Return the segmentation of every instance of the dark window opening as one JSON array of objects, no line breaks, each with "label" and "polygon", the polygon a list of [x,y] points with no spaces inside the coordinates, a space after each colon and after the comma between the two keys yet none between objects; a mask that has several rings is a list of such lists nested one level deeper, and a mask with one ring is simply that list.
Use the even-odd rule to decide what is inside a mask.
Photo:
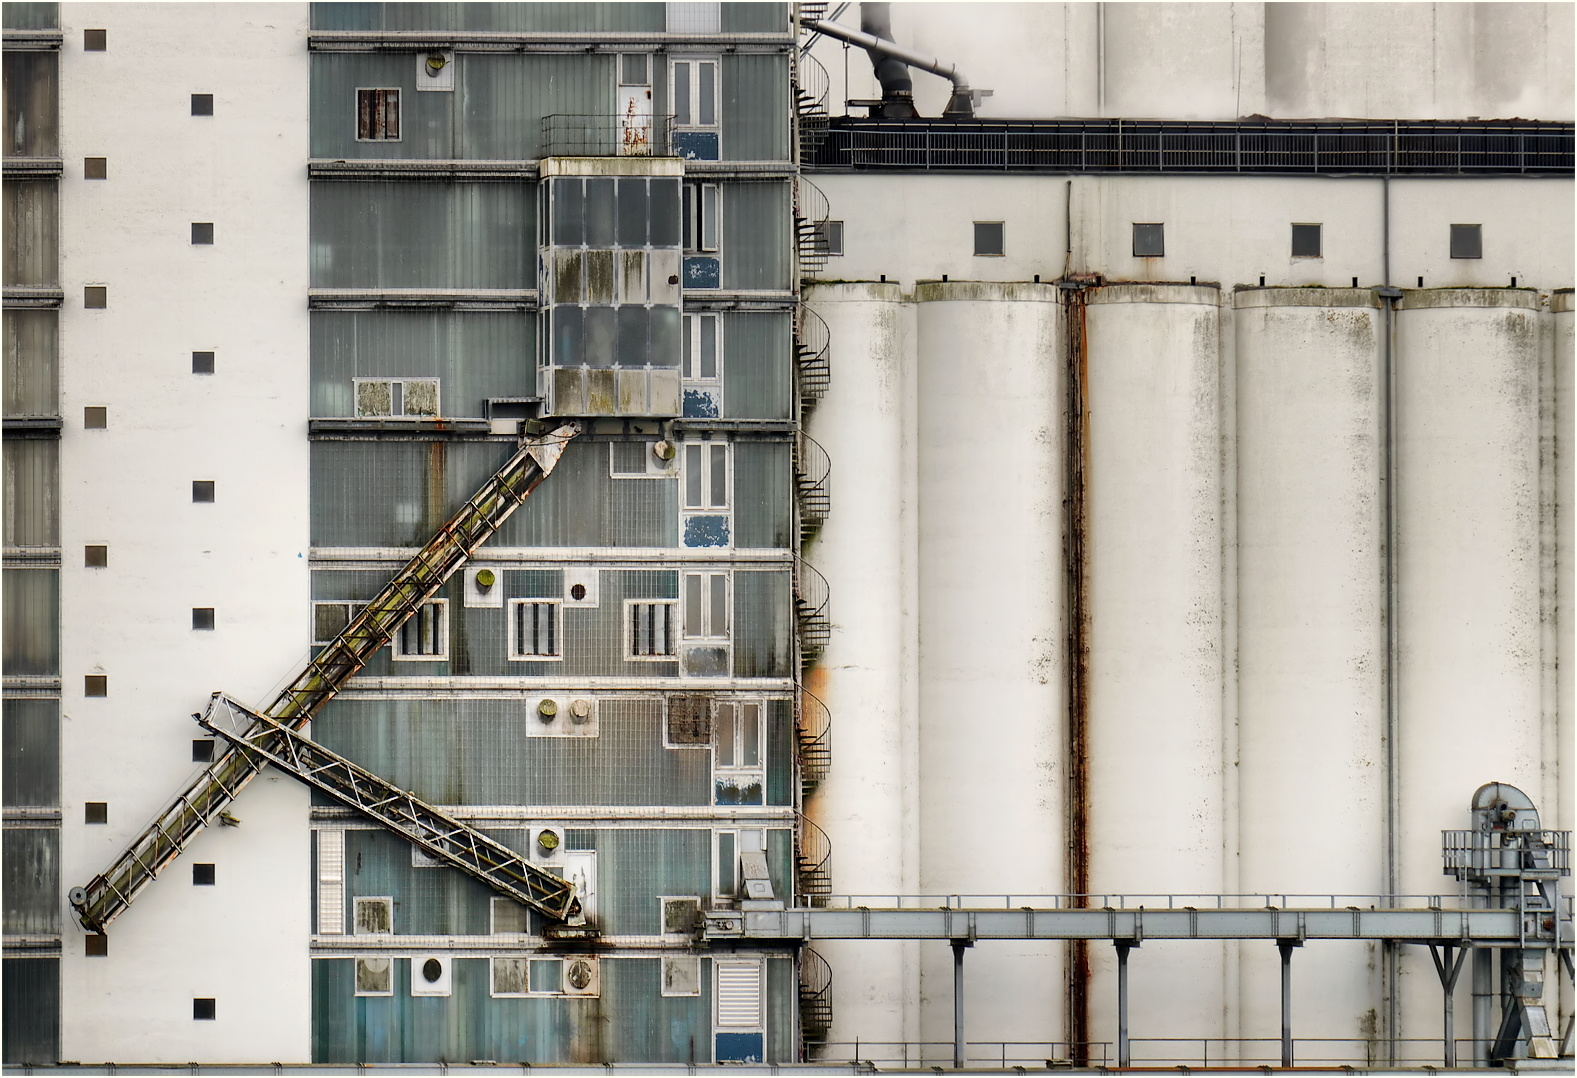
[{"label": "dark window opening", "polygon": [[192,222],[191,227],[191,245],[212,245],[214,241],[214,224],[210,222]]},{"label": "dark window opening", "polygon": [[86,157],[84,161],[84,178],[89,180],[100,179],[107,179],[107,157]]},{"label": "dark window opening", "polygon": [[191,116],[212,116],[214,112],[213,94],[201,93],[193,93],[191,97]]},{"label": "dark window opening", "polygon": [[84,567],[107,567],[107,545],[85,545],[84,550]]},{"label": "dark window opening", "polygon": [[[817,225],[815,231],[816,243],[822,252],[830,256],[840,256],[844,254],[843,233],[844,222],[830,220]],[[978,243],[978,224],[977,226],[977,247]]]},{"label": "dark window opening", "polygon": [[108,939],[106,934],[90,934],[85,937],[85,955],[89,957],[104,957],[108,955]]},{"label": "dark window opening", "polygon": [[107,675],[84,675],[84,695],[88,697],[107,697]]},{"label": "dark window opening", "polygon": [[358,89],[357,94],[357,138],[364,141],[379,140],[400,140],[400,91],[396,89]]},{"label": "dark window opening", "polygon": [[90,309],[107,309],[107,286],[84,286],[84,307]]},{"label": "dark window opening", "polygon": [[107,29],[84,29],[84,51],[107,51]]},{"label": "dark window opening", "polygon": [[215,626],[215,608],[192,608],[192,630],[213,630]]},{"label": "dark window opening", "polygon": [[192,372],[198,374],[214,374],[215,353],[211,351],[193,351],[192,356]]},{"label": "dark window opening", "polygon": [[101,802],[85,802],[84,824],[107,824],[107,803]]},{"label": "dark window opening", "polygon": [[1454,259],[1478,259],[1482,257],[1481,224],[1450,224],[1450,257]]},{"label": "dark window opening", "polygon": [[192,481],[192,499],[194,503],[211,503],[215,501],[215,481]]},{"label": "dark window opening", "polygon": [[193,1020],[216,1020],[216,1000],[212,998],[193,998]]},{"label": "dark window opening", "polygon": [[1291,254],[1293,258],[1322,258],[1322,224],[1300,224],[1292,223]]},{"label": "dark window opening", "polygon": [[192,881],[194,886],[210,886],[215,885],[215,864],[194,863],[192,867]]},{"label": "dark window opening", "polygon": [[1000,222],[974,222],[974,256],[1001,256],[1005,254],[1004,237],[1004,224]]},{"label": "dark window opening", "polygon": [[107,408],[102,406],[89,406],[84,408],[84,429],[107,429]]},{"label": "dark window opening", "polygon": [[211,739],[193,739],[191,743],[192,747],[192,762],[212,763],[215,755],[215,741]]},{"label": "dark window opening", "polygon": [[1134,257],[1164,257],[1164,223],[1134,223],[1132,247]]}]

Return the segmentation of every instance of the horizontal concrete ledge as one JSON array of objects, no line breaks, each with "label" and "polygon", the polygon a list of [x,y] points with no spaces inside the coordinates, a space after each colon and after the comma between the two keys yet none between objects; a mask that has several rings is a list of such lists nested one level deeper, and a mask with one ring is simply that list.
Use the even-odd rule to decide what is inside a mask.
[{"label": "horizontal concrete ledge", "polygon": [[1122,284],[1110,284],[1086,290],[1086,301],[1087,305],[1125,303],[1184,304],[1220,306],[1221,294],[1219,287],[1208,285],[1170,284],[1150,283],[1126,283]]},{"label": "horizontal concrete ledge", "polygon": [[59,439],[63,428],[63,419],[58,416],[8,416],[3,418],[3,433],[8,438]]},{"label": "horizontal concrete ledge", "polygon": [[308,295],[308,307],[315,310],[350,310],[424,308],[467,310],[519,310],[536,309],[537,293],[535,289],[444,290],[422,289],[364,289],[312,288]]},{"label": "horizontal concrete ledge", "polygon": [[3,45],[6,51],[55,51],[61,49],[63,38],[62,32],[57,29],[28,29],[24,30],[3,30]]},{"label": "horizontal concrete ledge", "polygon": [[1401,310],[1440,308],[1507,308],[1537,310],[1540,306],[1539,294],[1536,289],[1508,288],[1433,288],[1404,291],[1398,305]]},{"label": "horizontal concrete ledge", "polygon": [[1569,288],[1556,289],[1550,298],[1550,308],[1553,313],[1570,313],[1574,310],[1573,289]]},{"label": "horizontal concrete ledge", "polygon": [[[309,437],[320,440],[421,440],[490,439],[494,437],[489,420],[481,418],[434,418],[426,419],[358,418],[344,417],[340,418],[313,418],[308,420]],[[506,442],[514,441],[513,436],[503,435],[500,440]]]},{"label": "horizontal concrete ledge", "polygon": [[57,157],[5,157],[3,161],[3,176],[8,179],[52,178],[61,176],[63,172],[63,161]]},{"label": "horizontal concrete ledge", "polygon": [[913,299],[917,302],[1033,302],[1060,303],[1060,290],[1052,283],[967,281],[939,281],[915,281]]},{"label": "horizontal concrete ledge", "polygon": [[1280,287],[1263,288],[1240,286],[1233,291],[1233,308],[1240,309],[1275,307],[1359,307],[1380,308],[1381,301],[1376,290],[1360,288]]},{"label": "horizontal concrete ledge", "polygon": [[[452,49],[462,52],[516,51],[537,48],[578,53],[598,51],[598,46],[647,45],[675,45],[706,49],[720,45],[759,46],[774,52],[791,48],[797,40],[797,32],[786,29],[782,32],[764,33],[748,32],[705,34],[652,31],[550,31],[400,30],[316,30],[308,33],[309,50],[322,52],[419,51],[430,49]],[[6,33],[6,46],[12,45],[11,32]],[[58,48],[59,32],[53,32]],[[22,33],[51,33],[46,31],[31,31]]]},{"label": "horizontal concrete ledge", "polygon": [[811,304],[845,302],[876,302],[899,303],[907,301],[908,297],[900,283],[891,281],[806,281],[804,295],[806,302]]},{"label": "horizontal concrete ledge", "polygon": [[681,158],[652,156],[555,156],[542,158],[538,164],[538,174],[544,178],[559,176],[632,176],[647,177],[660,176],[679,177],[684,174],[685,164]]},{"label": "horizontal concrete ledge", "polygon": [[57,287],[6,286],[3,290],[3,304],[5,308],[57,308],[62,305],[64,298],[63,290]]}]

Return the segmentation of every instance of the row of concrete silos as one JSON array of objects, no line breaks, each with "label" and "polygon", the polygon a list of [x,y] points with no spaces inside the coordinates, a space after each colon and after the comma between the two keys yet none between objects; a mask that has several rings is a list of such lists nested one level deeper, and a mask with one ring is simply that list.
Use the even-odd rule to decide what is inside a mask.
[{"label": "row of concrete silos", "polygon": [[[1570,827],[1557,762],[1569,755],[1570,708],[1555,667],[1571,604],[1557,602],[1556,432],[1570,429],[1571,295],[1520,289],[1407,291],[1390,307],[1371,289],[1238,289],[1166,284],[1107,285],[1070,295],[1049,284],[927,283],[818,285],[810,302],[828,323],[837,363],[833,389],[807,422],[834,460],[834,511],[809,555],[832,587],[835,630],[813,684],[836,716],[835,766],[809,810],[832,837],[837,891],[872,895],[1048,896],[1069,891],[1081,870],[1094,893],[1155,896],[1147,904],[1192,904],[1218,894],[1442,894],[1438,831],[1464,825],[1468,797],[1485,780],[1515,782]],[[1141,1042],[1134,1051],[1168,1063],[1201,1056],[1200,1038],[1275,1038],[1280,1027],[1275,944],[1147,944],[1131,958],[1133,1035],[1193,1043]],[[1393,1019],[1404,1053],[1428,1059],[1439,1032],[1439,991],[1428,954],[1328,943],[1297,954],[1297,1036],[1334,1039],[1306,1050],[1381,1060]],[[952,1037],[952,957],[942,945],[852,943],[824,949],[836,976],[835,1040],[944,1043]],[[965,958],[968,1039],[1025,1043],[1066,1041],[1068,972],[1062,945],[978,946]],[[1108,946],[1089,949],[1090,1039],[1115,1039],[1114,958]],[[1276,1057],[1275,1048],[1217,1044],[1209,1052]],[[1071,393],[1085,399],[1085,427],[1069,431]],[[1089,853],[1080,871],[1068,845],[1081,835]]]}]

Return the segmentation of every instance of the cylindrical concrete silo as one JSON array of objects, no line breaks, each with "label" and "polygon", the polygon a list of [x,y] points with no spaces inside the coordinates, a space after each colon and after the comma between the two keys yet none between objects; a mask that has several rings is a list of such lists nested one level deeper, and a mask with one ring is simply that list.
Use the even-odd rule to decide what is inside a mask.
[{"label": "cylindrical concrete silo", "polygon": [[[926,895],[1047,895],[1064,890],[1064,693],[1063,648],[1061,310],[1057,288],[1045,284],[917,283],[920,691],[920,889]],[[995,943],[971,949],[964,959],[966,1031],[969,1040],[1052,1042],[1062,1037],[1062,944]],[[932,943],[922,948],[922,1034],[927,1041],[952,1040],[952,957],[946,944]]]},{"label": "cylindrical concrete silo", "polygon": [[[1385,891],[1386,611],[1383,490],[1384,324],[1378,296],[1368,289],[1271,288],[1234,293],[1237,394],[1237,540],[1239,847],[1241,889],[1249,893],[1374,895]],[[1377,958],[1368,944],[1329,943],[1299,951],[1293,961],[1296,994],[1295,1031],[1300,1038],[1358,1038],[1375,1026],[1381,998]],[[1271,941],[1240,945],[1241,1036],[1274,1037],[1279,1034],[1278,953]]]},{"label": "cylindrical concrete silo", "polygon": [[[1089,291],[1087,308],[1089,445],[1086,469],[1086,564],[1089,709],[1090,879],[1093,891],[1122,894],[1215,894],[1223,890],[1226,803],[1223,794],[1223,623],[1219,291],[1212,286],[1115,285]],[[1134,1038],[1223,1035],[1223,948],[1205,943],[1151,941],[1130,956],[1130,1028]],[[1091,944],[1091,1030],[1097,1040],[1116,1040],[1115,958],[1110,946]],[[1141,1047],[1133,1063],[1166,1051]]]},{"label": "cylindrical concrete silo", "polygon": [[[1407,292],[1399,302],[1395,374],[1398,763],[1399,891],[1432,895],[1456,889],[1441,869],[1440,830],[1468,826],[1467,810],[1473,791],[1487,781],[1511,782],[1544,806],[1554,795],[1554,779],[1541,762],[1539,343],[1537,294],[1527,289],[1444,289]],[[1440,990],[1428,955],[1414,948],[1401,954],[1403,982],[1417,986],[1403,992],[1400,1036],[1439,1036]],[[1467,1000],[1459,998],[1458,1028],[1467,1031]],[[1468,996],[1465,972],[1457,995]]]},{"label": "cylindrical concrete silo", "polygon": [[[906,596],[907,579],[914,574],[916,507],[912,501],[914,310],[897,284],[864,283],[817,286],[807,299],[825,323],[833,346],[831,385],[805,425],[831,459],[833,506],[806,558],[827,578],[833,626],[827,647],[806,683],[831,712],[832,766],[805,809],[830,837],[835,892],[871,896],[913,894],[918,886],[914,715],[904,710],[914,676],[917,622]],[[917,1039],[918,943],[830,941],[815,946],[832,967],[833,1017],[830,1041],[898,1042]]]},{"label": "cylindrical concrete silo", "polygon": [[[1555,292],[1549,300],[1554,322],[1555,496],[1557,535],[1557,652],[1557,731],[1559,779],[1555,787],[1559,805],[1544,811],[1558,829],[1571,830],[1574,826],[1573,775],[1568,771],[1577,748],[1574,736],[1574,688],[1577,684],[1573,604],[1577,602],[1574,567],[1573,491],[1577,478],[1571,458],[1577,446],[1574,440],[1574,346],[1573,291],[1569,288]],[[1574,1008],[1571,982],[1555,977],[1560,986],[1557,1029],[1563,1029]]]}]

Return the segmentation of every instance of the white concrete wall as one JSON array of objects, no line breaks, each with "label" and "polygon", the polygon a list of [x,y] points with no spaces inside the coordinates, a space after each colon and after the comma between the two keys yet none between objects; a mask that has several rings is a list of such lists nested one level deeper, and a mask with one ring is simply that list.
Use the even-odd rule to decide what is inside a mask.
[{"label": "white concrete wall", "polygon": [[[189,718],[217,688],[259,705],[305,659],[309,613],[307,568],[308,250],[306,4],[105,4],[63,4],[61,278],[66,297],[61,319],[62,466],[63,888],[100,873],[193,773],[189,742],[202,732]],[[62,1056],[83,1061],[309,1061],[308,795],[294,781],[269,772],[242,794],[232,809],[243,825],[206,832],[109,930],[109,958],[84,958],[83,933],[66,910],[62,966]],[[82,546],[108,543],[109,568],[83,569]],[[84,801],[108,801],[109,826],[83,825]],[[82,180],[84,156],[108,157],[108,180]],[[83,431],[84,406],[108,407],[108,430]],[[86,284],[108,286],[107,310],[83,310]],[[84,699],[83,675],[108,675],[108,698]],[[193,350],[217,352],[215,375],[191,374]],[[193,632],[190,609],[215,607],[216,631]],[[84,28],[107,30],[107,52],[82,52]],[[214,93],[214,117],[190,116],[192,92]],[[190,245],[191,222],[214,222],[214,246]],[[192,504],[193,479],[216,481],[216,503]],[[215,863],[217,886],[192,886],[193,862]],[[193,1021],[192,998],[216,998],[217,1021]]]},{"label": "white concrete wall", "polygon": [[[1220,120],[1259,114],[1280,118],[1353,117],[1420,119],[1506,118],[1573,119],[1573,17],[1571,4],[1553,3],[982,3],[893,3],[892,30],[897,43],[959,67],[974,87],[994,90],[977,113],[990,119],[1089,116]],[[881,97],[868,57],[857,49],[845,54],[841,43],[822,39],[811,52],[830,72],[832,111],[841,114],[845,100]],[[924,116],[939,116],[950,93],[947,80],[917,70],[913,76],[917,108]],[[837,22],[858,29],[859,4],[851,4]]]}]

